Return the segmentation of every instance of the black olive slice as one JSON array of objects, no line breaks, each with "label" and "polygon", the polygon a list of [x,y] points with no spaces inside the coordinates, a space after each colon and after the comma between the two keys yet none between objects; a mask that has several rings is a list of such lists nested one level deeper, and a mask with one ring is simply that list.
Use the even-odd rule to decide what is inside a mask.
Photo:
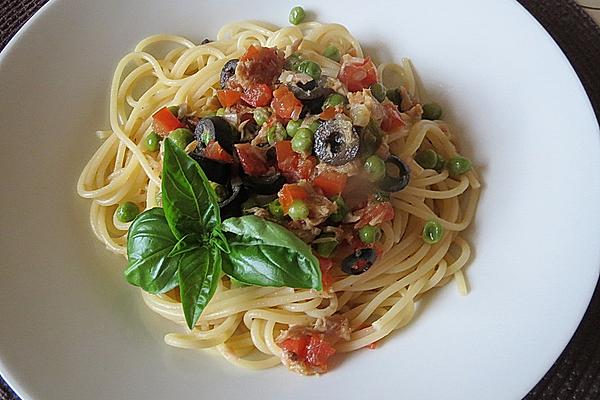
[{"label": "black olive slice", "polygon": [[315,133],[314,144],[314,152],[321,161],[336,166],[343,165],[355,159],[358,154],[360,144],[360,140],[350,121],[338,119],[327,121],[320,125]]},{"label": "black olive slice", "polygon": [[253,176],[249,176],[245,175],[242,178],[244,185],[251,189],[255,193],[261,195],[267,195],[276,194],[283,186],[286,182],[285,178],[279,173],[276,173],[272,175],[257,177]]},{"label": "black olive slice", "polygon": [[238,63],[239,59],[233,59],[229,61],[223,66],[220,76],[220,84],[223,89],[227,88],[227,84],[230,78],[234,76]]},{"label": "black olive slice", "polygon": [[312,100],[323,98],[323,102],[326,97],[333,93],[333,90],[329,88],[325,88],[321,86],[318,86],[313,79],[305,84],[300,83],[294,84],[288,84],[288,87],[297,99],[301,101]]},{"label": "black olive slice", "polygon": [[203,118],[198,122],[194,131],[194,139],[198,142],[198,146],[194,152],[200,155],[202,150],[211,141],[216,140],[223,149],[231,155],[233,152],[233,146],[239,139],[239,132],[232,127],[224,118],[216,116]]},{"label": "black olive slice", "polygon": [[[394,155],[390,155],[385,161],[386,167],[386,175],[376,184],[383,190],[389,192],[396,192],[402,190],[409,184],[410,178],[410,168],[401,159]],[[390,169],[387,164],[392,164]]]},{"label": "black olive slice", "polygon": [[260,129],[260,126],[256,123],[254,119],[249,119],[243,126],[242,131],[240,137],[239,142],[243,143],[252,141],[255,137]]},{"label": "black olive slice", "polygon": [[372,266],[376,259],[376,254],[374,250],[370,248],[363,248],[361,249],[357,249],[354,253],[347,257],[342,261],[341,267],[342,271],[348,274],[353,275],[357,275],[361,274],[365,272]]},{"label": "black olive slice", "polygon": [[196,153],[190,153],[190,155],[200,166],[209,180],[216,183],[223,185],[229,184],[231,174],[232,170],[232,165],[227,163],[222,162],[210,159]]},{"label": "black olive slice", "polygon": [[247,189],[243,186],[239,177],[233,177],[227,188],[231,194],[228,198],[219,203],[221,218],[224,219],[232,217],[240,217],[243,213],[242,208],[242,204],[249,198],[250,194]]}]

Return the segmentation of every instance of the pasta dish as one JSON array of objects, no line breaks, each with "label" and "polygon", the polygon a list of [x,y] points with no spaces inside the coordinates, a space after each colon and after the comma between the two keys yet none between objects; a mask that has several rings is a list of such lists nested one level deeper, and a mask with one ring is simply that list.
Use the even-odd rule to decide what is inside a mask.
[{"label": "pasta dish", "polygon": [[468,290],[463,270],[472,252],[462,233],[473,219],[481,186],[471,161],[459,152],[458,137],[443,117],[440,104],[422,101],[410,61],[376,64],[343,25],[304,22],[304,11],[296,6],[290,15],[290,25],[282,28],[265,23],[237,22],[223,26],[214,39],[197,44],[183,37],[163,34],[145,38],[117,64],[110,91],[110,129],[97,132],[102,143],[79,176],[78,194],[91,200],[90,220],[93,231],[109,250],[127,257],[126,280],[140,289],[148,308],[183,327],[180,331],[167,334],[164,341],[171,346],[193,349],[212,349],[237,366],[259,369],[283,364],[291,370],[308,375],[325,373],[331,356],[377,346],[393,332],[410,323],[420,299],[433,289],[454,281],[462,294]]}]

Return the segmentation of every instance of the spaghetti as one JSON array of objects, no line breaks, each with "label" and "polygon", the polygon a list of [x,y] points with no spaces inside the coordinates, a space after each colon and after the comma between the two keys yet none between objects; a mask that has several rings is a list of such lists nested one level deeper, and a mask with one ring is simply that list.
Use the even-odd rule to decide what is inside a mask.
[{"label": "spaghetti", "polygon": [[[381,233],[378,244],[381,255],[372,267],[358,275],[348,275],[332,267],[330,288],[322,291],[273,287],[244,286],[226,276],[221,278],[214,296],[191,331],[166,334],[165,343],[182,348],[215,350],[233,364],[252,369],[269,368],[284,362],[290,368],[306,373],[319,372],[294,365],[296,354],[291,346],[282,346],[281,332],[293,333],[294,327],[326,330],[328,321],[345,321],[348,329],[343,340],[336,341],[333,352],[349,352],[373,345],[411,321],[418,301],[425,293],[454,279],[463,295],[468,291],[463,269],[470,257],[470,247],[461,234],[473,220],[481,184],[473,168],[457,176],[447,169],[425,168],[417,161],[419,152],[428,151],[447,161],[457,157],[456,140],[448,124],[438,119],[432,120],[423,119],[417,86],[409,60],[404,59],[400,64],[380,64],[376,72],[380,82],[392,77],[402,82],[398,92],[406,104],[398,104],[403,123],[390,129],[383,138],[384,146],[410,168],[410,183],[402,190],[391,193],[388,201],[393,207],[393,217],[378,225]],[[357,60],[365,57],[359,43],[342,25],[311,22],[282,28],[258,22],[241,22],[226,25],[218,32],[216,40],[197,45],[181,36],[155,35],[143,40],[118,63],[112,82],[110,96],[110,129],[97,133],[104,141],[81,173],[77,186],[79,196],[91,199],[90,221],[94,234],[113,252],[127,256],[127,231],[131,223],[120,220],[117,211],[119,204],[128,201],[143,210],[161,206],[162,151],[148,152],[143,142],[153,130],[153,115],[165,106],[179,105],[179,117],[201,117],[213,114],[220,105],[216,100],[222,70],[228,61],[242,57],[251,46],[280,49],[288,59],[293,52],[319,65],[323,76],[339,77],[346,58],[339,61],[322,55],[331,46]],[[150,309],[178,324],[185,324],[184,314],[176,292],[152,294],[142,291],[143,299]],[[426,221],[435,221],[444,233],[440,240],[430,243],[422,238]],[[338,92],[346,94],[351,104],[366,104],[338,87]]]}]

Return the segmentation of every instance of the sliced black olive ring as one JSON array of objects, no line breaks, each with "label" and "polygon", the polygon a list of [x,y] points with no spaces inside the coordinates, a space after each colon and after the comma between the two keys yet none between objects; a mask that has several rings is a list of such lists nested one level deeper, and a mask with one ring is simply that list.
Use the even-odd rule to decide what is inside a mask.
[{"label": "sliced black olive ring", "polygon": [[410,168],[401,159],[394,155],[390,155],[385,161],[386,167],[386,171],[385,175],[377,184],[379,188],[387,192],[397,192],[405,188],[409,184],[410,178]]},{"label": "sliced black olive ring", "polygon": [[327,121],[320,125],[315,133],[314,142],[314,151],[317,157],[324,162],[336,166],[343,165],[355,159],[358,153],[360,145],[360,140],[350,121],[339,119]]},{"label": "sliced black olive ring", "polygon": [[239,141],[240,133],[231,126],[224,118],[217,116],[212,116],[210,117],[202,118],[197,124],[194,130],[194,139],[198,142],[198,146],[194,152],[198,154],[201,154],[203,148],[211,141],[216,140],[223,149],[230,154],[233,154],[233,145]]},{"label": "sliced black olive ring", "polygon": [[223,66],[220,76],[220,84],[223,89],[227,88],[227,84],[230,78],[235,75],[235,73],[239,60],[237,59],[233,59],[229,61]]},{"label": "sliced black olive ring", "polygon": [[342,262],[341,267],[342,271],[348,274],[353,275],[357,275],[361,274],[365,272],[372,266],[376,259],[376,254],[374,250],[370,248],[361,248],[363,249],[358,249],[351,255],[346,257]]}]

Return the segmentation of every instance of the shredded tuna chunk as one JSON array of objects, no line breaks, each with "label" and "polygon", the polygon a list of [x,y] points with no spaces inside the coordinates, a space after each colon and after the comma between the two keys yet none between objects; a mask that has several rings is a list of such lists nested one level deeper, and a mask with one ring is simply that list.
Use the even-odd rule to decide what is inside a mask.
[{"label": "shredded tuna chunk", "polygon": [[401,114],[402,118],[407,124],[409,126],[421,120],[422,115],[423,111],[421,104],[417,104],[405,112]]},{"label": "shredded tuna chunk", "polygon": [[362,164],[359,159],[355,159],[355,160],[339,166],[335,166],[323,162],[319,163],[316,167],[317,171],[317,174],[328,171],[333,171],[338,173],[343,174],[349,177],[357,175],[362,172]]},{"label": "shredded tuna chunk", "polygon": [[300,182],[299,185],[303,186],[310,196],[307,202],[306,202],[309,207],[309,216],[304,220],[307,230],[317,226],[326,220],[330,215],[336,211],[336,205],[324,196],[315,192],[311,185],[304,182]]}]

